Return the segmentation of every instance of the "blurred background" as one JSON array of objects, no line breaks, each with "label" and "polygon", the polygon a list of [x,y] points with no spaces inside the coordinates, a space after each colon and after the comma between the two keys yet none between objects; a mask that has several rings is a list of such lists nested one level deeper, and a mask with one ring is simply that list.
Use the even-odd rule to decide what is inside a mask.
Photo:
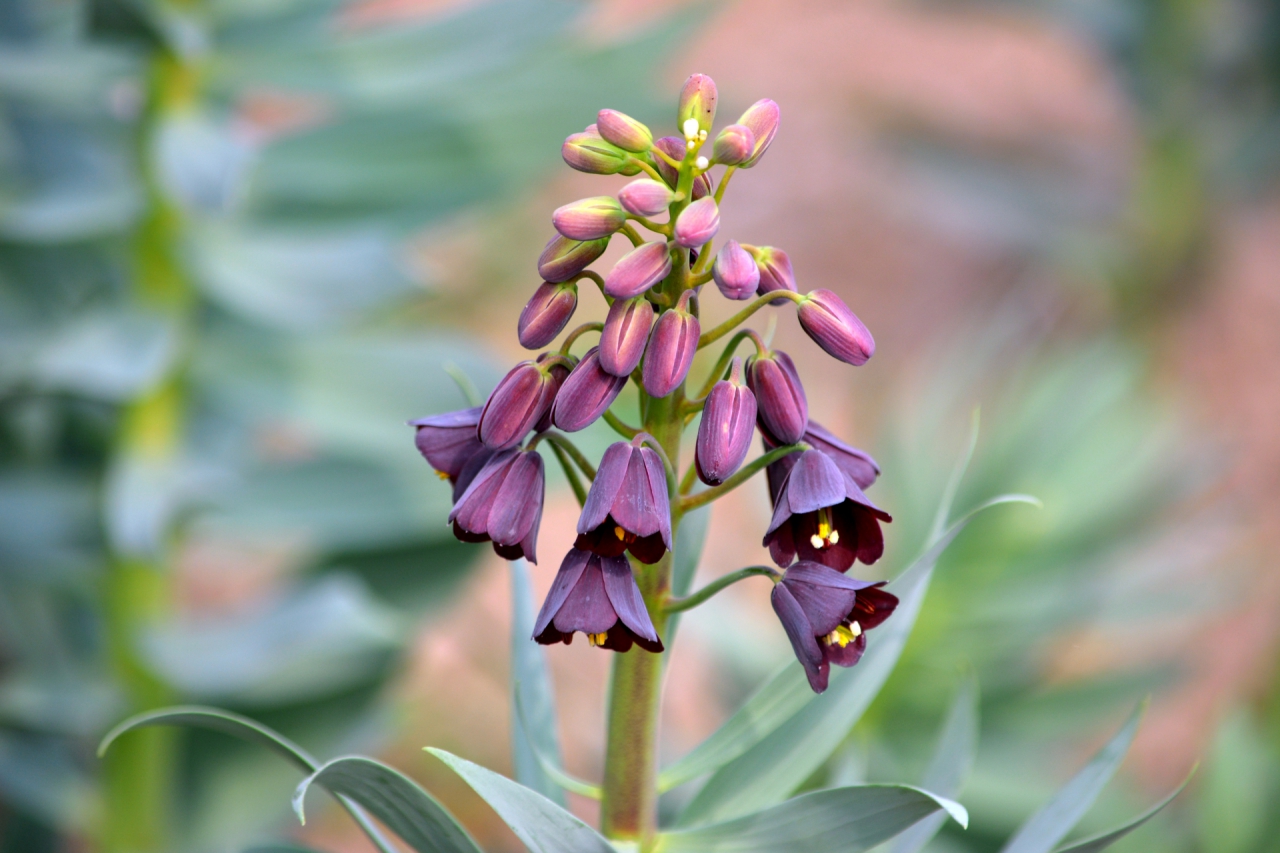
[{"label": "blurred background", "polygon": [[[468,382],[483,394],[522,353],[513,334],[555,206],[626,182],[572,173],[559,162],[558,143],[612,106],[673,134],[675,91],[696,70],[717,79],[722,126],[761,96],[782,104],[782,130],[761,165],[737,177],[725,198],[723,236],[787,249],[802,287],[837,290],[877,335],[878,355],[863,369],[835,366],[779,311],[775,342],[796,356],[816,419],[875,455],[885,470],[871,497],[894,514],[886,559],[863,573],[889,578],[919,552],[977,406],[983,429],[958,508],[1005,490],[1037,494],[1045,509],[1000,508],[979,519],[947,553],[900,668],[839,754],[812,782],[917,779],[956,687],[972,672],[982,688],[980,757],[963,800],[974,816],[969,832],[946,830],[930,851],[995,851],[1147,694],[1153,699],[1133,754],[1081,828],[1100,831],[1135,813],[1203,762],[1187,794],[1117,851],[1280,852],[1280,524],[1280,324],[1280,7],[1264,0],[866,0],[716,3],[532,0],[4,0],[0,5],[0,852],[7,853],[229,851],[288,835],[334,853],[371,850],[343,814],[319,812],[302,832],[287,807],[297,773],[271,755],[211,733],[153,729],[131,734],[99,762],[96,739],[127,713],[174,702],[216,703],[270,723],[321,756],[371,750],[438,793],[488,850],[521,849],[493,813],[420,748],[430,743],[509,772],[509,573],[488,548],[456,545],[444,524],[449,492],[415,452],[406,419],[462,407]],[[760,582],[747,581],[687,617],[667,683],[662,752],[684,754],[791,654]],[[578,644],[550,650],[568,769],[591,780],[601,774],[606,655]],[[718,505],[698,573],[702,581],[761,558],[768,495],[754,482]],[[533,582],[539,598],[571,542],[577,504],[553,474]],[[585,290],[579,318],[603,317],[603,301]],[[611,438],[593,428],[580,442],[597,454]],[[729,314],[712,295],[703,317]]]}]

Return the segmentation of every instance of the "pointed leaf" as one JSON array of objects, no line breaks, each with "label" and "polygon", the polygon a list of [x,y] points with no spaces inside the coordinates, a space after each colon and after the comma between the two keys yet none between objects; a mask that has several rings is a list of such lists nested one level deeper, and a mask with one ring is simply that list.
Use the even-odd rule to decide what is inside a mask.
[{"label": "pointed leaf", "polygon": [[542,795],[492,771],[440,749],[428,748],[429,752],[444,762],[467,782],[499,815],[532,853],[616,853],[613,847],[591,827]]},{"label": "pointed leaf", "polygon": [[370,758],[353,756],[338,758],[327,762],[298,786],[293,797],[293,807],[301,822],[305,823],[304,804],[306,793],[314,783],[337,795],[345,796],[360,804],[419,853],[480,853],[480,849],[446,809],[415,782],[392,768]]},{"label": "pointed leaf", "polygon": [[1144,701],[1136,708],[1120,731],[1095,755],[1088,765],[1074,777],[1044,806],[1029,818],[1002,849],[1001,853],[1049,853],[1062,840],[1087,812],[1121,763],[1134,737],[1146,705]]},{"label": "pointed leaf", "polygon": [[1144,824],[1156,815],[1183,791],[1195,772],[1195,768],[1179,786],[1162,800],[1146,812],[1121,827],[1058,849],[1055,853],[1096,853],[1103,850]]},{"label": "pointed leaf", "polygon": [[557,732],[553,689],[544,652],[532,638],[536,609],[533,601],[527,565],[523,559],[510,563],[512,586],[512,658],[511,669],[513,710],[512,731],[513,764],[517,781],[564,806],[564,794],[561,786],[553,782],[543,768],[539,755],[559,766],[562,761]]},{"label": "pointed leaf", "polygon": [[850,853],[869,849],[940,810],[967,827],[968,813],[958,804],[925,791],[907,786],[887,785],[865,785],[824,790],[802,795],[754,814],[707,826],[663,834],[659,847],[660,853],[714,853],[718,851],[741,853],[771,853],[784,850],[788,853]]}]

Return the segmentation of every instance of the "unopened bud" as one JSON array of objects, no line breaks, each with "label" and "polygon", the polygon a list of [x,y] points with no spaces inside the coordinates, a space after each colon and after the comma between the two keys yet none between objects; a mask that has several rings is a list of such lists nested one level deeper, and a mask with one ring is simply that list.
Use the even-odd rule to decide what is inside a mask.
[{"label": "unopened bud", "polygon": [[780,119],[780,107],[771,99],[762,99],[751,106],[740,118],[738,124],[745,126],[752,131],[754,139],[753,149],[749,157],[740,164],[739,168],[749,168],[756,164],[768,148],[777,132]]},{"label": "unopened bud", "polygon": [[875,344],[871,334],[865,325],[833,291],[818,288],[806,295],[797,305],[798,319],[803,329],[822,349],[835,358],[855,366],[864,364],[874,354]]},{"label": "unopened bud", "polygon": [[598,113],[597,129],[602,138],[623,150],[634,153],[645,153],[651,148],[653,141],[652,133],[647,126],[635,119],[615,110],[605,109]]},{"label": "unopened bud", "polygon": [[578,297],[577,285],[569,282],[560,283],[542,282],[522,311],[518,323],[518,335],[521,345],[528,349],[540,349],[548,345],[566,326],[576,309]]},{"label": "unopened bud", "polygon": [[695,462],[699,478],[709,485],[718,485],[739,469],[749,451],[757,414],[757,405],[754,394],[743,382],[742,360],[734,357],[728,379],[718,381],[708,395],[703,410],[697,438]]},{"label": "unopened bud", "polygon": [[602,369],[599,363],[598,348],[592,348],[574,368],[558,391],[552,411],[552,420],[557,427],[568,432],[581,430],[598,419],[616,398],[626,384],[628,377],[612,375]]},{"label": "unopened bud", "polygon": [[605,278],[605,294],[616,299],[629,299],[642,293],[666,278],[671,270],[672,262],[668,246],[665,242],[656,241],[643,244],[622,257]]},{"label": "unopened bud", "polygon": [[592,125],[585,131],[569,136],[562,146],[562,157],[569,166],[579,171],[596,174],[613,174],[623,171],[631,156],[622,149],[604,139]]},{"label": "unopened bud", "polygon": [[681,212],[675,223],[674,234],[676,243],[687,248],[695,248],[701,246],[713,238],[718,231],[720,220],[718,207],[713,197],[705,197],[692,203]]},{"label": "unopened bud", "polygon": [[608,238],[585,241],[577,241],[558,235],[550,240],[538,259],[538,273],[545,281],[555,283],[563,282],[575,277],[601,256],[610,244]]},{"label": "unopened bud", "polygon": [[731,166],[738,166],[744,163],[752,156],[755,143],[755,136],[751,129],[741,124],[735,124],[722,129],[716,136],[713,149],[713,158],[716,163]]},{"label": "unopened bud", "polygon": [[793,362],[785,352],[772,351],[760,356],[753,356],[747,366],[747,381],[756,398],[758,409],[758,420],[765,431],[782,445],[797,443],[804,436],[808,421],[807,398]]},{"label": "unopened bud", "polygon": [[654,320],[654,308],[642,295],[629,299],[617,299],[610,308],[600,337],[599,350],[600,365],[607,372],[616,376],[629,376],[641,362]]},{"label": "unopened bud", "polygon": [[[681,91],[678,104],[677,123],[687,138],[695,138],[700,130],[709,132],[714,122],[717,98],[717,90],[714,82],[709,76],[701,74],[693,74],[686,81]],[[696,120],[696,125],[690,126],[690,120]]]},{"label": "unopened bud", "polygon": [[[760,247],[745,245],[742,247],[751,254],[756,262],[760,275],[758,294],[762,296],[772,291],[785,290],[797,292],[797,286],[792,266],[787,253],[783,250],[768,246]],[[785,303],[786,299],[776,299],[769,304],[778,305]]]},{"label": "unopened bud", "polygon": [[755,295],[760,281],[760,272],[754,258],[735,241],[730,240],[720,249],[713,266],[713,277],[722,295],[729,299],[738,300],[749,299]]},{"label": "unopened bud", "polygon": [[592,240],[606,237],[620,229],[626,222],[626,212],[613,196],[600,196],[580,200],[557,208],[553,213],[553,225],[560,234],[571,239],[582,240]]},{"label": "unopened bud", "polygon": [[639,179],[627,184],[618,194],[618,200],[627,211],[638,216],[655,216],[667,209],[674,197],[672,190],[662,182],[649,179]]},{"label": "unopened bud", "polygon": [[552,405],[558,385],[547,366],[526,360],[515,366],[498,384],[485,403],[478,424],[478,436],[485,445],[495,450],[501,450],[515,446],[536,426]]},{"label": "unopened bud", "polygon": [[697,296],[694,290],[685,290],[675,308],[662,314],[655,325],[646,350],[643,368],[643,383],[646,393],[655,398],[665,397],[677,388],[685,380],[697,350],[700,328],[699,322],[690,309],[691,300]]}]

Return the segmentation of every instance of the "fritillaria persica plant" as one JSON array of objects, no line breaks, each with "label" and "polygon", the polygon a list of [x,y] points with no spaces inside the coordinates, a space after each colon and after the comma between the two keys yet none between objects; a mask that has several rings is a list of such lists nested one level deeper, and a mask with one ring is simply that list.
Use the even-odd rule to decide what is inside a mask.
[{"label": "fritillaria persica plant", "polygon": [[[774,580],[771,601],[815,693],[827,690],[830,665],[855,666],[866,649],[866,633],[890,618],[899,600],[876,585],[846,576],[855,563],[872,564],[883,554],[882,524],[891,518],[864,494],[880,472],[873,460],[809,420],[805,390],[792,359],[741,325],[764,307],[793,305],[803,329],[829,355],[852,366],[865,364],[876,348],[869,330],[834,292],[820,289],[801,296],[789,257],[783,250],[726,240],[717,248],[721,208],[732,176],[761,162],[779,127],[779,105],[764,98],[713,136],[717,91],[709,76],[692,75],[681,92],[675,121],[681,135],[657,138],[643,123],[614,110],[600,110],[596,123],[565,139],[564,162],[581,172],[636,176],[615,195],[591,197],[564,205],[551,215],[556,232],[537,262],[542,280],[519,318],[519,340],[529,350],[549,347],[574,318],[580,285],[598,286],[609,306],[606,318],[573,327],[559,345],[513,367],[482,407],[416,420],[418,447],[431,465],[454,484],[453,530],[464,542],[491,541],[499,556],[534,560],[545,487],[539,446],[555,454],[583,504],[577,534],[538,616],[533,637],[539,644],[570,643],[581,633],[589,644],[622,654],[615,662],[604,800],[604,829],[613,836],[645,838],[654,829],[654,755],[660,660],[669,615],[696,605],[735,580],[761,574]],[[762,538],[776,566],[749,566],[684,599],[671,597],[672,551],[683,515],[724,495],[766,469],[775,512]],[[622,436],[594,467],[566,436],[602,418]],[[704,331],[699,320],[699,301],[718,290],[721,298],[748,303],[725,322]],[[604,274],[591,269],[615,234],[631,244],[630,251]],[[634,424],[611,407],[629,381],[638,389],[640,417]],[[719,346],[703,388],[686,384],[697,352]],[[692,461],[678,471],[686,428],[701,414]],[[756,430],[766,452],[746,462]],[[576,344],[598,334],[598,344],[575,356]]]}]

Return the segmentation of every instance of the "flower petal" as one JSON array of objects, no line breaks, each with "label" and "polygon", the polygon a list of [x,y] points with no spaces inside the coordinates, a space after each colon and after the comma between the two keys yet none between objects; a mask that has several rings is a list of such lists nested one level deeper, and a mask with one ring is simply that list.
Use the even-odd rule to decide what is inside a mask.
[{"label": "flower petal", "polygon": [[640,640],[647,641],[648,645],[642,644],[650,651],[660,652],[663,648],[649,615],[633,575],[629,562],[623,557],[602,559],[604,587],[619,620]]},{"label": "flower petal", "polygon": [[619,441],[607,448],[598,467],[596,476],[592,483],[579,520],[577,530],[578,534],[585,534],[600,526],[610,514],[627,475],[632,448],[628,443]]},{"label": "flower petal", "polygon": [[555,629],[567,633],[578,631],[590,634],[606,633],[619,620],[605,590],[600,556],[591,555],[579,579],[552,620]]},{"label": "flower petal", "polygon": [[591,556],[589,552],[579,550],[575,548],[566,555],[539,612],[533,633],[535,637],[541,635],[552,621],[581,577]]},{"label": "flower petal", "polygon": [[771,597],[771,603],[787,634],[797,658],[804,668],[812,689],[819,694],[826,690],[828,678],[828,666],[809,623],[800,605],[786,587],[780,583],[775,585]]}]

